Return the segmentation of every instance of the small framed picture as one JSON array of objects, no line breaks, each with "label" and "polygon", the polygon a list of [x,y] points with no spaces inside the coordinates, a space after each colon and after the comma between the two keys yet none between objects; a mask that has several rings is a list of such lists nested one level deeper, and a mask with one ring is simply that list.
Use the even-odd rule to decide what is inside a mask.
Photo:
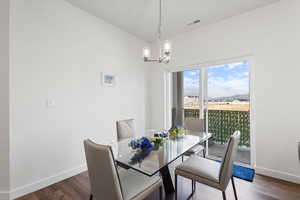
[{"label": "small framed picture", "polygon": [[116,79],[115,75],[110,74],[102,73],[102,82],[103,86],[105,86],[114,87],[116,83],[116,82],[115,78]]}]

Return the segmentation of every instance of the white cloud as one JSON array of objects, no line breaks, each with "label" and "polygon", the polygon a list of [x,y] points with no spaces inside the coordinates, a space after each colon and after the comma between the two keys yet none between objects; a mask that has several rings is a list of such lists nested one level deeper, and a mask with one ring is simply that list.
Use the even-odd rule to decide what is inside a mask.
[{"label": "white cloud", "polygon": [[[223,71],[211,72],[208,73],[208,97],[223,97],[236,95],[249,94],[249,71],[233,70],[236,67],[245,65],[246,64],[243,62],[236,63],[219,66],[226,70],[232,70],[233,71],[221,72]],[[199,78],[195,76],[197,74],[196,71],[189,71],[189,76],[185,76],[184,83],[185,92],[184,90],[185,95],[189,95],[194,96],[199,95]]]},{"label": "white cloud", "polygon": [[[234,77],[232,76],[226,80],[224,78],[220,77],[213,77],[209,78],[208,83],[208,96],[211,97],[223,97],[249,93],[249,81],[248,77],[240,77],[238,76]],[[190,78],[185,78],[184,83],[184,94],[187,95],[191,96],[195,96],[199,95],[199,82],[198,80],[194,80]]]},{"label": "white cloud", "polygon": [[248,77],[242,77],[244,78],[236,77],[231,77],[227,80],[223,79],[225,78],[218,77],[214,77],[216,78],[209,78],[208,85],[208,96],[211,97],[216,97],[231,96],[241,94],[248,94],[249,92],[249,81]]},{"label": "white cloud", "polygon": [[234,68],[244,64],[243,62],[239,62],[237,63],[227,64],[227,67],[229,70],[234,69]]},{"label": "white cloud", "polygon": [[195,71],[190,71],[189,74],[191,76],[196,76],[197,74],[197,72]]},{"label": "white cloud", "polygon": [[199,95],[199,81],[196,79],[194,79],[186,77],[184,79],[184,94],[187,95],[191,96],[195,96]]}]

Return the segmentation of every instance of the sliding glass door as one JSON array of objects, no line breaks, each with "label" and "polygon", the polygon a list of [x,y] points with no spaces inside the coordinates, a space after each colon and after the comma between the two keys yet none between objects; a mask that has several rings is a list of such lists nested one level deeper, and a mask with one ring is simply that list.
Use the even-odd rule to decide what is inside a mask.
[{"label": "sliding glass door", "polygon": [[223,156],[226,146],[230,136],[234,131],[239,130],[241,133],[241,138],[238,150],[237,160],[243,163],[250,164],[250,124],[249,77],[249,62],[237,62],[239,63],[226,64],[218,66],[207,67],[207,92],[208,112],[207,117],[208,131],[213,134],[213,138],[209,143],[209,150],[208,152],[210,156],[219,158]]},{"label": "sliding glass door", "polygon": [[181,120],[181,125],[184,125],[187,130],[197,130],[206,131],[212,133],[213,137],[208,143],[208,156],[215,158],[221,158],[225,151],[226,145],[231,134],[237,130],[241,131],[241,141],[238,150],[237,160],[246,164],[250,164],[250,128],[249,73],[249,62],[239,62],[237,63],[227,64],[216,66],[197,68],[193,70],[182,71],[173,73],[173,77],[180,75],[181,79],[175,79],[178,81],[173,84],[173,90],[177,94],[175,102],[181,102],[181,104],[177,104],[177,108],[180,112]]}]

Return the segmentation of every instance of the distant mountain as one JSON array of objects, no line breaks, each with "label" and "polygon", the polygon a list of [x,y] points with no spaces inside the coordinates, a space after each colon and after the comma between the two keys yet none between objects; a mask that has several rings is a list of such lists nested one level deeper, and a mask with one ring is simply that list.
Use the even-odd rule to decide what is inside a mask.
[{"label": "distant mountain", "polygon": [[225,97],[215,97],[209,98],[209,101],[222,102],[230,102],[235,100],[244,101],[249,101],[250,97],[249,99],[249,94],[240,94],[242,95],[237,95]]}]

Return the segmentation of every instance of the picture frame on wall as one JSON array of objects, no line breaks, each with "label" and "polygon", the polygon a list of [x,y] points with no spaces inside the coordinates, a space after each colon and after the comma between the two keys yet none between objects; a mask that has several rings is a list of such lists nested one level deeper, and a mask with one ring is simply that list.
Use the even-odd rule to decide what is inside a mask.
[{"label": "picture frame on wall", "polygon": [[116,84],[116,76],[112,74],[102,73],[102,85],[105,86],[110,87],[114,87]]}]

